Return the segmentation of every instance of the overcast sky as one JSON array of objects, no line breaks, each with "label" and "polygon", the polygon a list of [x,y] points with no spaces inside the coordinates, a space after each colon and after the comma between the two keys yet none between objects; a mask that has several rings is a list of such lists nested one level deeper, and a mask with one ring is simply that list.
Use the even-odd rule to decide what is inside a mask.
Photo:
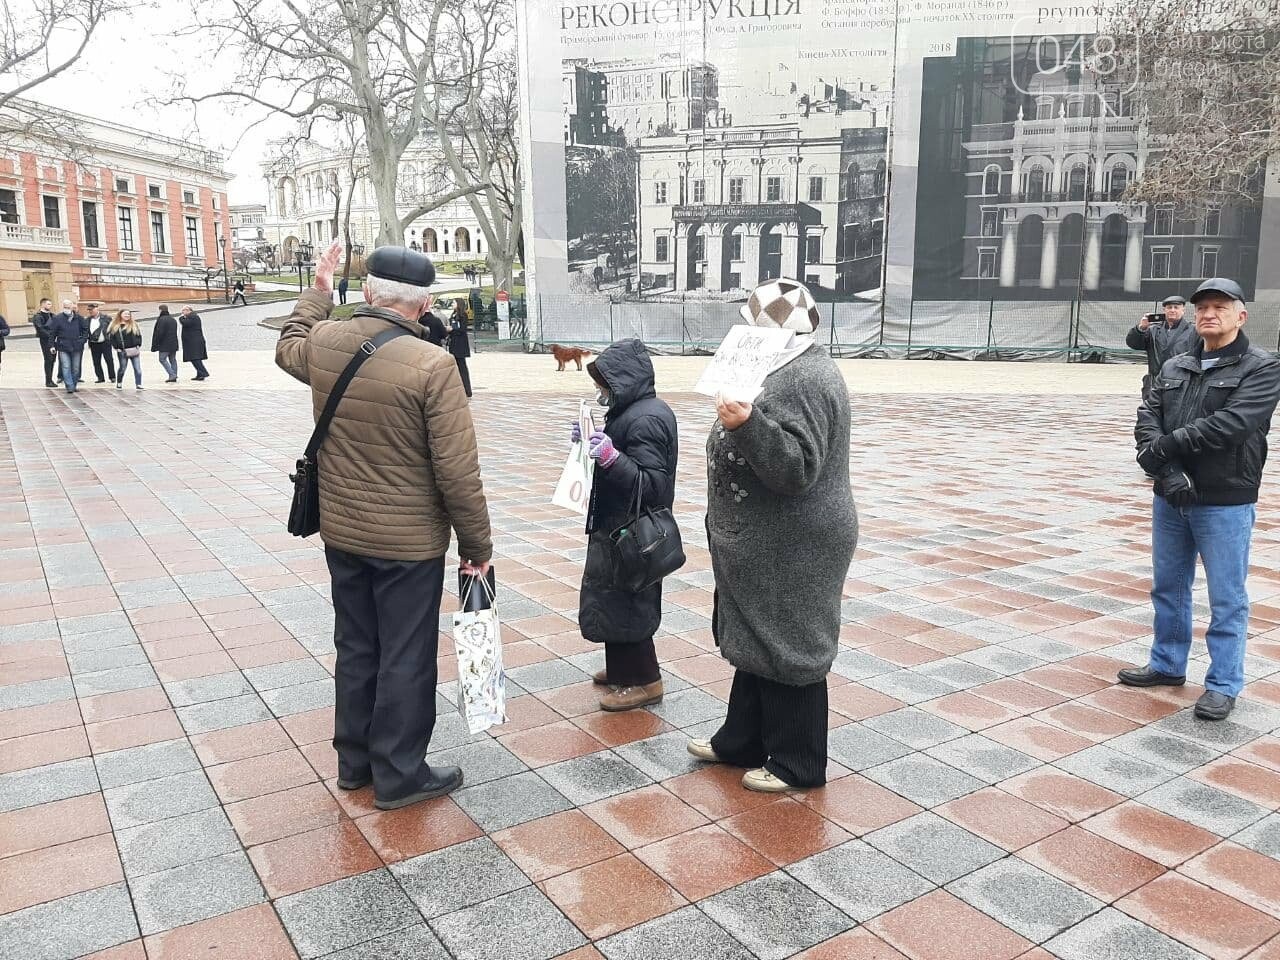
[{"label": "overcast sky", "polygon": [[257,169],[269,138],[287,133],[293,126],[287,119],[273,118],[246,133],[246,127],[263,114],[226,102],[202,106],[197,119],[187,107],[156,107],[147,100],[164,96],[170,87],[169,72],[179,70],[199,79],[200,89],[212,89],[217,78],[235,65],[225,62],[216,65],[206,46],[196,39],[170,37],[187,6],[179,0],[158,0],[152,9],[109,22],[95,34],[90,48],[81,62],[26,94],[28,98],[95,117],[173,136],[195,136],[207,146],[224,152],[228,173],[235,177],[229,187],[230,203],[265,202],[265,190]]}]

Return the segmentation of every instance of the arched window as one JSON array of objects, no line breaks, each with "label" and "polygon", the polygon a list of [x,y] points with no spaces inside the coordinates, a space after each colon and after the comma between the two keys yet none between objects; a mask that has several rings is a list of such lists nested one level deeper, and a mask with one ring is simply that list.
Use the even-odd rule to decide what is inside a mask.
[{"label": "arched window", "polygon": [[995,164],[991,164],[986,167],[983,177],[983,189],[982,191],[984,195],[997,195],[999,191],[1001,170],[999,166]]},{"label": "arched window", "polygon": [[845,195],[847,199],[858,199],[860,187],[860,166],[855,162],[851,162],[846,170],[846,180]]},{"label": "arched window", "polygon": [[1036,120],[1046,120],[1053,119],[1054,100],[1050,97],[1043,97],[1037,100],[1036,109]]},{"label": "arched window", "polygon": [[881,196],[885,193],[886,179],[886,163],[882,158],[877,164],[874,180],[874,192],[875,196]]},{"label": "arched window", "polygon": [[1075,163],[1069,172],[1067,188],[1069,200],[1076,201],[1086,200],[1087,168],[1084,163]]},{"label": "arched window", "polygon": [[1026,190],[1027,199],[1031,201],[1039,201],[1044,199],[1045,183],[1045,169],[1038,164],[1034,164],[1027,173]]},{"label": "arched window", "polygon": [[438,252],[438,244],[437,235],[434,229],[430,228],[426,228],[423,233],[423,253],[433,254]]},{"label": "arched window", "polygon": [[459,227],[455,232],[455,252],[462,253],[467,253],[471,252],[471,242],[469,232],[465,227]]},{"label": "arched window", "polygon": [[1122,162],[1115,165],[1112,169],[1110,176],[1110,182],[1109,195],[1112,200],[1119,199],[1125,191],[1129,183],[1129,171],[1127,165]]}]

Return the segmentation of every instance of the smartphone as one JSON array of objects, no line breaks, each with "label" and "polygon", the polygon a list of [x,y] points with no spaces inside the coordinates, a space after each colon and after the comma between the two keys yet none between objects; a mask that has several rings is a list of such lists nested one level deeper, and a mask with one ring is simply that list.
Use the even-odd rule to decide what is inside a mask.
[{"label": "smartphone", "polygon": [[1166,318],[1165,314],[1163,312],[1159,313],[1150,313],[1145,316],[1149,323],[1161,323],[1165,322]]}]

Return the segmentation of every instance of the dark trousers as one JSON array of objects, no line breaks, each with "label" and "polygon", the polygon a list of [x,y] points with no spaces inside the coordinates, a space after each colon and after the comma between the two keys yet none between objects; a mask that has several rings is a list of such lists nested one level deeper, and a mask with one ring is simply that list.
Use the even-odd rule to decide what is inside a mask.
[{"label": "dark trousers", "polygon": [[429,773],[424,757],[434,728],[439,619],[445,564],[444,559],[408,562],[366,558],[326,546],[335,613],[336,697],[334,747],[338,754],[339,777],[358,780],[371,774],[376,797],[394,801],[415,792]]},{"label": "dark trousers", "polygon": [[764,768],[792,787],[818,787],[826,782],[828,718],[828,694],[825,680],[803,686],[790,686],[738,670],[733,679],[726,720],[711,742],[717,756],[730,765],[752,768]]},{"label": "dark trousers", "polygon": [[247,300],[243,291],[236,291],[233,296],[231,305],[235,305],[238,300],[241,305],[247,306]]},{"label": "dark trousers", "polygon": [[203,360],[192,360],[191,362],[197,374],[197,378],[207,378],[209,374],[204,364]]},{"label": "dark trousers", "polygon": [[[52,345],[50,338],[38,335],[38,340],[43,360],[45,379],[45,384],[50,385],[54,383],[54,374],[55,368],[58,364],[58,357],[50,352]],[[59,381],[61,377],[60,370],[58,376]]]},{"label": "dark trousers", "polygon": [[[91,353],[96,378],[99,383],[109,379],[114,382],[116,378],[114,355],[114,349],[107,342],[97,343],[90,342],[89,346]],[[104,377],[104,360],[105,362],[106,375]]]},{"label": "dark trousers", "polygon": [[462,357],[455,357],[456,362],[467,398],[472,396],[472,389],[467,362],[466,358]]},{"label": "dark trousers", "polygon": [[639,643],[605,643],[606,677],[611,685],[623,687],[648,685],[660,679],[660,672],[653,638]]}]

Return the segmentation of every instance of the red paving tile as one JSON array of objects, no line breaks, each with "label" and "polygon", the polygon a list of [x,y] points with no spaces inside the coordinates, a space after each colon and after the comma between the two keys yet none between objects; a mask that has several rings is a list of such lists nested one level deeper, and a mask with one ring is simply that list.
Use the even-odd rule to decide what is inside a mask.
[{"label": "red paving tile", "polygon": [[334,707],[324,707],[283,718],[280,723],[292,740],[299,745],[332,740],[334,733]]},{"label": "red paving tile", "polygon": [[79,699],[79,705],[85,724],[133,716],[169,709],[171,705],[167,696],[160,686],[145,688],[101,695]]},{"label": "red paving tile", "polygon": [[48,704],[0,711],[0,729],[9,737],[18,737],[81,725],[81,715],[76,701],[61,701]]},{"label": "red paving tile", "polygon": [[969,691],[978,696],[1009,707],[1021,713],[1027,713],[1045,709],[1063,702],[1066,697],[1030,683],[1026,683],[1018,678],[1009,677],[975,686]]},{"label": "red paving tile", "polygon": [[615,747],[668,732],[675,729],[655,715],[642,709],[617,713],[598,712],[575,718],[572,723],[608,747]]},{"label": "red paving tile", "polygon": [[1194,825],[1130,800],[1083,821],[1080,825],[1085,829],[1142,855],[1169,868],[1175,867],[1219,842],[1218,836]]},{"label": "red paving tile", "polygon": [[397,862],[483,836],[484,832],[463,812],[451,798],[445,797],[393,811],[378,811],[358,818],[354,822],[380,857],[388,864]]},{"label": "red paving tile", "polygon": [[707,818],[661,786],[653,785],[583,806],[582,810],[628,849],[644,846],[663,840],[707,823]]},{"label": "red paving tile", "polygon": [[813,809],[789,797],[758,807],[721,821],[721,827],[778,866],[786,866],[852,839],[851,835],[817,813]]},{"label": "red paving tile", "polygon": [[90,751],[84,729],[80,727],[68,727],[57,730],[0,740],[0,774],[27,769],[57,762],[88,756]]},{"label": "red paving tile", "polygon": [[1273,736],[1260,738],[1232,752],[1232,755],[1276,771],[1280,771],[1280,739]]},{"label": "red paving tile", "polygon": [[340,822],[346,816],[327,788],[322,783],[309,783],[294,788],[225,805],[226,813],[245,846],[255,845]]},{"label": "red paving tile", "polygon": [[605,745],[585,731],[566,720],[498,737],[499,742],[530,767],[535,768],[601,751]]},{"label": "red paving tile", "polygon": [[242,725],[192,736],[191,743],[197,755],[206,766],[210,766],[255,757],[288,749],[293,743],[276,720],[268,720],[255,723]]},{"label": "red paving tile", "polygon": [[554,960],[605,960],[604,956],[592,946],[586,946],[579,949],[552,959]]},{"label": "red paving tile", "polygon": [[1166,870],[1160,864],[1074,825],[1018,852],[1020,857],[1107,903],[1114,901],[1161,875]]},{"label": "red paving tile", "polygon": [[335,824],[249,848],[249,856],[269,896],[274,899],[381,867],[383,863],[356,825],[347,819]]},{"label": "red paving tile", "polygon": [[906,704],[894,698],[856,683],[846,683],[832,689],[829,693],[829,704],[832,709],[844,716],[857,721],[880,715],[902,708]]},{"label": "red paving tile", "polygon": [[625,853],[624,848],[598,825],[579,810],[572,810],[546,817],[495,833],[491,838],[535,883]]},{"label": "red paving tile", "polygon": [[97,793],[33,806],[0,814],[0,858],[109,833],[111,826],[102,795]]},{"label": "red paving tile", "polygon": [[113,836],[103,834],[19,854],[0,860],[0,914],[6,913],[122,881],[123,875]]},{"label": "red paving tile", "polygon": [[148,960],[230,960],[238,958],[257,960],[296,960],[297,955],[273,908],[268,904],[261,904],[145,938]]},{"label": "red paving tile", "polygon": [[771,872],[775,869],[774,864],[717,825],[707,825],[635,850],[635,855],[684,897],[695,902]]},{"label": "red paving tile", "polygon": [[1159,697],[1148,690],[1120,686],[1116,685],[1081,698],[1078,702],[1087,706],[1094,706],[1141,724],[1151,723],[1177,712],[1180,708],[1175,704]]},{"label": "red paving tile", "polygon": [[1011,851],[1017,850],[1050,836],[1068,827],[1067,821],[1033,804],[993,787],[989,787],[936,808],[935,812],[994,844]]},{"label": "red paving tile", "polygon": [[225,804],[279,791],[318,779],[315,772],[298,750],[293,749],[231,762],[208,768],[206,772],[214,789]]},{"label": "red paving tile", "polygon": [[1086,819],[1124,801],[1124,797],[1084,780],[1059,771],[1034,770],[1000,783],[1001,789],[1073,823]]},{"label": "red paving tile", "polygon": [[974,731],[982,730],[1010,720],[1020,715],[1019,711],[980,697],[968,692],[959,692],[928,701],[920,705],[922,709]]},{"label": "red paving tile", "polygon": [[1037,714],[1035,719],[1054,725],[1074,735],[1099,743],[1139,728],[1140,724],[1095,707],[1091,707],[1077,701],[1066,703]]},{"label": "red paving tile", "polygon": [[665,781],[664,786],[678,797],[711,819],[725,818],[772,801],[777,797],[747,790],[741,784],[743,769],[721,765],[714,765]]},{"label": "red paving tile", "polygon": [[102,753],[160,742],[183,738],[186,734],[173,710],[164,710],[146,714],[89,724],[86,729],[89,743],[95,753]]},{"label": "red paving tile", "polygon": [[1273,810],[1280,806],[1280,772],[1233,757],[1224,757],[1210,763],[1193,772],[1191,777]]},{"label": "red paving tile", "polygon": [[794,956],[791,960],[909,960],[904,955],[864,928],[860,928],[840,935]]},{"label": "red paving tile", "polygon": [[1222,893],[1175,873],[1167,873],[1115,904],[1123,911],[1217,960],[1232,960],[1242,957],[1280,932],[1280,922]]},{"label": "red paving tile", "polygon": [[798,797],[799,801],[853,835],[860,836],[908,818],[920,812],[921,808],[910,801],[859,775],[852,775],[829,783],[821,789],[809,791]]},{"label": "red paving tile", "polygon": [[1022,717],[982,731],[984,736],[1047,762],[1056,760],[1094,745],[1094,741],[1030,717]]},{"label": "red paving tile", "polygon": [[227,653],[219,650],[161,661],[154,665],[156,673],[162,682],[179,681],[233,672],[238,668]]},{"label": "red paving tile", "polygon": [[16,662],[6,663],[2,674],[5,685],[32,682],[69,676],[69,669],[64,656],[56,655],[28,659]]},{"label": "red paving tile", "polygon": [[910,902],[869,922],[865,928],[914,960],[1013,960],[1033,948],[1033,944],[946,892],[939,890]]},{"label": "red paving tile", "polygon": [[680,908],[687,902],[661,878],[630,853],[544,881],[538,885],[553,903],[591,940],[598,940]]},{"label": "red paving tile", "polygon": [[1183,865],[1179,871],[1214,889],[1226,894],[1280,920],[1280,867],[1274,859],[1250,849],[1226,841]]}]

